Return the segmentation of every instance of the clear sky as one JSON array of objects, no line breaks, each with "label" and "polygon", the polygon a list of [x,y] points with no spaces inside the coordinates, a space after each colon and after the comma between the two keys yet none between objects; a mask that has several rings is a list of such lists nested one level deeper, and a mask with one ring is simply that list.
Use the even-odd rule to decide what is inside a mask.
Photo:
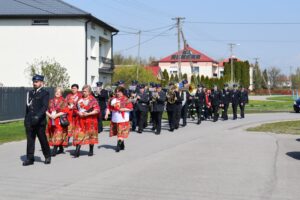
[{"label": "clear sky", "polygon": [[189,45],[194,48],[217,60],[231,56],[228,43],[237,43],[241,45],[234,47],[234,55],[243,60],[248,60],[254,63],[254,58],[258,57],[261,68],[267,68],[273,66],[279,67],[286,74],[290,74],[290,66],[294,70],[300,66],[300,0],[294,0],[183,0],[65,0],[65,1],[90,13],[109,24],[120,30],[114,41],[114,51],[127,55],[137,56],[138,48],[134,47],[138,42],[138,36],[136,33],[141,29],[141,57],[146,58],[150,56],[161,58],[177,51],[177,32],[176,28],[171,29],[176,22],[171,19],[178,16],[185,17],[183,24],[183,31]]}]

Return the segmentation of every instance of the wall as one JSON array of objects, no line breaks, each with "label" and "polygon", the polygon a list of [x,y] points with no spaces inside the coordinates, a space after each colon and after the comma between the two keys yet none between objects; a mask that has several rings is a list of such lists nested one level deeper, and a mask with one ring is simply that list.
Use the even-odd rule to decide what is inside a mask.
[{"label": "wall", "polygon": [[78,83],[80,87],[84,84],[85,54],[85,37],[84,20],[68,19],[49,19],[49,25],[31,26],[32,20],[30,19],[24,19],[4,20],[0,19],[0,53],[1,51],[0,67],[1,71],[0,76],[0,81],[6,86],[31,86],[30,79],[25,75],[24,71],[29,63],[33,63],[35,59],[42,59],[53,58],[63,66],[67,68],[67,71],[70,76],[70,84],[74,83]]}]

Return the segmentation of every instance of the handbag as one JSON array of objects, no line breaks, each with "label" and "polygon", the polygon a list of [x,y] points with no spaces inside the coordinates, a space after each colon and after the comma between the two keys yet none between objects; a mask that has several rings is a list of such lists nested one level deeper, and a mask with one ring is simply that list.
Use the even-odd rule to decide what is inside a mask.
[{"label": "handbag", "polygon": [[67,118],[67,114],[63,114],[65,115],[60,116],[60,125],[63,127],[68,127],[70,123]]}]

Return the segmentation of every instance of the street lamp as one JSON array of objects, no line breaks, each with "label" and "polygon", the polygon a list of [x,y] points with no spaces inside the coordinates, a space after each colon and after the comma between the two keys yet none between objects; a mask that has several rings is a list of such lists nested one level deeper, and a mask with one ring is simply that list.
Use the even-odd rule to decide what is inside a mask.
[{"label": "street lamp", "polygon": [[231,81],[233,84],[233,47],[235,46],[239,46],[240,44],[231,43],[227,44],[230,46],[231,58]]}]

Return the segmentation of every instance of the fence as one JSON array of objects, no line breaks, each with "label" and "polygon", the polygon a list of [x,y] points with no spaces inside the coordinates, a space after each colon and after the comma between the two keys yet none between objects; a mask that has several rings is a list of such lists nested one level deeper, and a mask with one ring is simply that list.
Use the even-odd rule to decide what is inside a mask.
[{"label": "fence", "polygon": [[[32,88],[26,87],[0,87],[0,121],[13,120],[17,119],[24,118],[25,114],[26,104],[27,92],[28,92],[33,89]],[[50,98],[52,98],[54,94],[54,88],[46,88],[46,89],[50,94]]]}]

